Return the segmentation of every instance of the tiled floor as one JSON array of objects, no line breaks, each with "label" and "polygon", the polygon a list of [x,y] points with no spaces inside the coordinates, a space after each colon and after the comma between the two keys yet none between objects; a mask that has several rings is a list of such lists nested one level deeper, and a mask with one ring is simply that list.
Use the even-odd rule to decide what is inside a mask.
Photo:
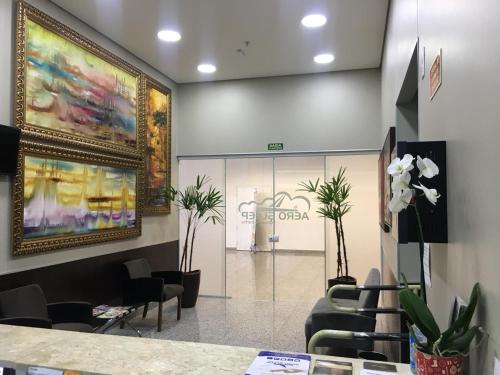
[{"label": "tiled floor", "polygon": [[[150,309],[146,319],[142,319],[142,310],[129,322],[142,332],[143,337],[263,348],[276,350],[301,352],[305,351],[304,322],[317,299],[324,295],[324,254],[318,252],[284,251],[278,252],[275,260],[276,302],[272,302],[273,264],[272,254],[265,252],[252,253],[247,251],[226,250],[226,276],[227,298],[200,297],[195,308],[182,310],[182,317],[180,321],[176,321],[176,300],[168,301],[164,307],[164,315],[163,332],[156,332],[157,309]],[[136,335],[132,329],[125,327],[124,329],[114,328],[107,333],[121,335]]]},{"label": "tiled floor", "polygon": [[[151,309],[146,319],[142,320],[142,311],[129,322],[142,332],[143,337],[242,346],[288,351],[301,352],[305,351],[304,322],[315,301],[301,302],[248,301],[240,299],[227,299],[204,297],[200,297],[195,308],[182,310],[182,317],[180,321],[176,321],[176,301],[168,301],[164,307],[164,320],[162,332],[156,332],[156,325],[157,309]],[[135,335],[134,331],[127,327],[122,330],[117,327],[107,332],[118,335]]]},{"label": "tiled floor", "polygon": [[[253,253],[245,251],[226,250],[226,287],[228,298],[200,297],[196,307],[182,310],[182,317],[180,321],[176,320],[177,300],[171,300],[164,305],[163,320],[163,332],[157,332],[157,308],[151,308],[146,319],[142,320],[142,308],[130,322],[133,326],[141,331],[143,337],[250,347],[282,351],[305,352],[304,322],[318,298],[324,296],[324,255],[318,252],[281,251],[276,253],[275,264],[275,302],[272,302],[273,290],[273,261],[272,254],[268,252]],[[127,325],[124,329],[114,328],[107,332],[111,334],[133,336],[137,334]],[[390,353],[386,344],[377,341],[374,350]],[[385,332],[384,315],[378,317],[377,331]]]}]

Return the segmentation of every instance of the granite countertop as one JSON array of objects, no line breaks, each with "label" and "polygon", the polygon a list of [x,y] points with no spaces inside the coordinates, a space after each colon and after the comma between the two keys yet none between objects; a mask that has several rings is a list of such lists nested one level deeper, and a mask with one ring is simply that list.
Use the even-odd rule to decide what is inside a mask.
[{"label": "granite countertop", "polygon": [[[109,374],[163,374],[176,375],[185,374],[196,375],[227,374],[243,374],[261,349],[176,341],[85,333],[0,325],[0,365],[23,370],[30,365],[53,368],[74,370],[88,373]],[[362,360],[343,359],[353,363],[355,375],[360,372]],[[398,364],[398,374],[411,375],[407,365]]]}]

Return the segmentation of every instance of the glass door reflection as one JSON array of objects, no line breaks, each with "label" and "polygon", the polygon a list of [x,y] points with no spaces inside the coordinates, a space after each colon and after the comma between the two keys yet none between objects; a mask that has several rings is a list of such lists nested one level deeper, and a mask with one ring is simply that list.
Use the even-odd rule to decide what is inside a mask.
[{"label": "glass door reflection", "polygon": [[273,220],[274,216],[273,203],[273,158],[243,158],[243,159],[226,159],[226,296],[233,298],[241,298],[249,300],[273,300],[273,270],[274,264],[272,243],[268,241],[273,232]]},{"label": "glass door reflection", "polygon": [[279,237],[279,241],[274,243],[275,249],[275,300],[282,301],[315,301],[324,295],[325,287],[325,228],[324,219],[319,217],[317,212],[319,205],[314,194],[302,191],[299,184],[310,180],[314,182],[318,179],[323,182],[325,170],[325,160],[323,156],[308,156],[304,157],[275,157],[275,234]]}]

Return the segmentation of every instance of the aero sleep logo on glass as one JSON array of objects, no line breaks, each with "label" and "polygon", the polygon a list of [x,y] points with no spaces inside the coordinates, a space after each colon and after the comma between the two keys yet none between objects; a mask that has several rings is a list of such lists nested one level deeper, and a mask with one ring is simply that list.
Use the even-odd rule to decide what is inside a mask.
[{"label": "aero sleep logo on glass", "polygon": [[[258,222],[267,223],[272,223],[273,219],[273,213],[276,220],[287,221],[309,221],[309,213],[311,206],[309,199],[303,196],[292,196],[286,192],[279,192],[275,194],[273,207],[273,198],[269,197],[265,198],[261,201],[247,201],[239,203],[238,208],[243,223],[253,223],[257,219]],[[251,208],[256,204],[256,209]]]}]

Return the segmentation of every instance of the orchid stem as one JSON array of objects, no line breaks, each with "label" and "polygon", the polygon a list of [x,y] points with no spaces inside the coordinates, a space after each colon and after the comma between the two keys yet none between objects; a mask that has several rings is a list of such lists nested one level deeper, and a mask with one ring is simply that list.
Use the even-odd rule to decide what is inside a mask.
[{"label": "orchid stem", "polygon": [[420,284],[423,301],[427,304],[425,282],[423,258],[424,258],[424,240],[423,229],[421,219],[417,205],[416,200],[413,205],[415,212],[417,221],[418,229],[419,244],[420,262]]}]

